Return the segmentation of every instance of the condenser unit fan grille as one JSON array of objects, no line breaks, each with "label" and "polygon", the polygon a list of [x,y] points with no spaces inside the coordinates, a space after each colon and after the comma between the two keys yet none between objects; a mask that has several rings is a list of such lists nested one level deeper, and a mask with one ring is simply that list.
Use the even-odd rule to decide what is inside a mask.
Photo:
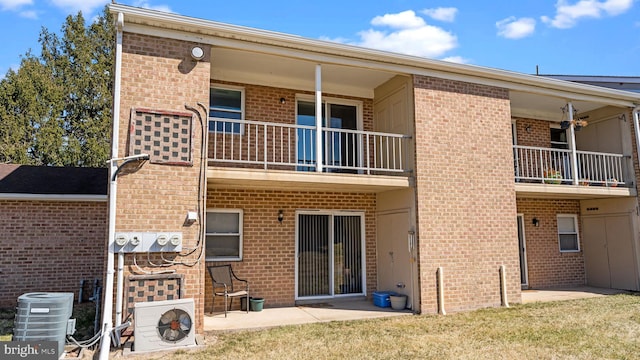
[{"label": "condenser unit fan grille", "polygon": [[175,343],[180,341],[188,336],[191,330],[192,324],[192,320],[188,313],[180,309],[174,309],[164,312],[157,323],[158,334],[164,342]]}]

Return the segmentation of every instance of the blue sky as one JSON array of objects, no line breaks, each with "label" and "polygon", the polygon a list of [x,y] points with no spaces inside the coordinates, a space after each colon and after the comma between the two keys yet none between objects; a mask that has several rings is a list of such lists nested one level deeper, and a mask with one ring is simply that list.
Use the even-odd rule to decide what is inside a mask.
[{"label": "blue sky", "polygon": [[[424,1],[402,0],[367,1],[353,0],[293,1],[289,0],[263,1],[128,0],[120,3],[176,13],[199,18],[375,48],[426,57],[527,73],[535,73],[537,65],[541,74],[598,75],[640,76],[640,13],[638,0],[560,0]],[[0,0],[0,33],[4,34],[0,54],[0,77],[10,68],[17,69],[22,54],[31,48],[37,53],[39,48],[37,41],[42,26],[58,33],[66,16],[81,10],[87,19],[94,17],[110,1],[98,0]]]}]

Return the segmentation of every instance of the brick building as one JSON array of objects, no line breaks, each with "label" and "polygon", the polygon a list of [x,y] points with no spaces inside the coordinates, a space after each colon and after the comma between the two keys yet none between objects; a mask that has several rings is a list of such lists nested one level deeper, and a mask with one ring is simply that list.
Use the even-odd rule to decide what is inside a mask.
[{"label": "brick building", "polygon": [[[203,331],[203,313],[222,310],[222,301],[214,304],[206,266],[231,263],[236,273],[250,281],[252,295],[266,298],[268,306],[290,306],[299,301],[371,296],[375,290],[392,290],[408,295],[408,306],[417,312],[457,311],[500,305],[505,294],[511,302],[520,302],[521,289],[589,285],[640,290],[637,205],[637,130],[639,94],[535,76],[390,53],[112,4],[109,9],[118,17],[114,158],[149,154],[149,160],[117,177],[115,233],[126,237],[180,234],[181,251],[146,252],[139,249],[121,252],[125,278],[171,272],[181,275],[179,296],[195,299],[196,331]],[[161,295],[127,286],[123,295],[129,302],[166,299],[166,291]]]},{"label": "brick building", "polygon": [[102,282],[105,268],[105,240],[107,232],[107,169],[81,168],[44,167],[4,164],[0,164],[0,228],[4,230],[0,246],[0,307],[15,307],[18,296],[28,292],[73,292],[77,301],[80,295],[81,281],[85,282],[83,294],[84,301],[92,294],[95,280]]}]

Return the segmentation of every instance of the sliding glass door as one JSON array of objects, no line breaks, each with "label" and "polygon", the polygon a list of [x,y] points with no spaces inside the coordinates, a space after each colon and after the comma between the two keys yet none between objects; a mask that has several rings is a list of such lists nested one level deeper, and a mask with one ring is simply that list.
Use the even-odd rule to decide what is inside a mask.
[{"label": "sliding glass door", "polygon": [[296,279],[297,283],[296,298],[310,298],[329,297],[354,294],[364,294],[364,257],[363,218],[362,214],[350,213],[315,213],[301,213],[297,214]]},{"label": "sliding glass door", "polygon": [[[357,130],[359,126],[358,106],[354,104],[342,103],[337,100],[331,101],[323,101],[322,112],[323,127],[336,130],[328,130],[323,137],[322,150],[323,161],[327,172],[354,172],[353,169],[345,169],[345,167],[357,167],[360,163],[359,144],[360,140],[357,134],[339,131],[343,130]],[[297,100],[297,110],[296,123],[306,127],[298,129],[296,134],[298,171],[315,171],[317,158],[316,147],[316,130],[308,127],[315,127],[315,101]]]}]

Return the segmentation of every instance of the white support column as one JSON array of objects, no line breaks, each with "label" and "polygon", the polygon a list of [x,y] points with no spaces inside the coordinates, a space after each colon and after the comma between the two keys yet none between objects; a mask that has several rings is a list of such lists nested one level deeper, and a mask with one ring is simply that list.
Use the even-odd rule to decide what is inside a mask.
[{"label": "white support column", "polygon": [[573,107],[571,102],[567,102],[568,112],[568,119],[570,123],[570,136],[571,156],[572,178],[574,186],[579,184],[578,173],[577,155],[575,135],[575,129],[573,114]]},{"label": "white support column", "polygon": [[323,133],[322,128],[323,124],[322,117],[322,88],[321,84],[322,80],[322,72],[321,65],[317,63],[315,74],[315,98],[316,136],[316,172],[323,172]]}]

